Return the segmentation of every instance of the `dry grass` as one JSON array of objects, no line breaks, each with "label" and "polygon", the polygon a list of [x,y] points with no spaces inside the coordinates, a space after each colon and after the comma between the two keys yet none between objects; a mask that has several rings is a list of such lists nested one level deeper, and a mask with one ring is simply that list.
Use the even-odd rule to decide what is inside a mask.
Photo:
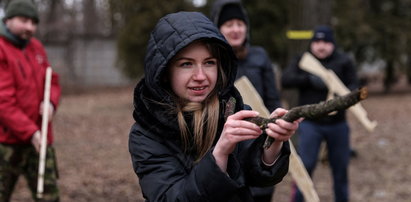
[{"label": "dry grass", "polygon": [[[57,151],[60,175],[59,185],[60,185],[62,201],[142,201],[138,180],[132,170],[127,142],[129,129],[133,122],[132,115],[132,88],[125,88],[87,93],[65,95],[62,100],[61,106],[54,120],[54,127],[56,136],[55,146]],[[349,173],[350,179],[351,201],[356,202],[370,201],[379,202],[393,201],[397,202],[408,201],[411,197],[411,179],[410,148],[411,140],[409,133],[411,126],[408,122],[411,112],[411,95],[408,88],[389,94],[371,93],[370,98],[364,101],[363,105],[369,113],[369,117],[378,121],[379,125],[374,133],[370,134],[351,116],[349,118],[352,129],[352,144],[359,154],[358,158],[352,160]],[[314,175],[314,181],[316,189],[322,201],[332,201],[331,180],[328,166],[319,164]],[[274,199],[276,201],[290,201],[291,179],[289,174],[277,187]],[[24,181],[20,180],[13,196],[13,201],[29,201],[30,196]]]}]

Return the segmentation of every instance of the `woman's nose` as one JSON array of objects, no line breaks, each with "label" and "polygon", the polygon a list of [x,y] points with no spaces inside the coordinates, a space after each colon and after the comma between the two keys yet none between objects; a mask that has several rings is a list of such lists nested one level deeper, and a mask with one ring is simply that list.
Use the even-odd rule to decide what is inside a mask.
[{"label": "woman's nose", "polygon": [[193,76],[193,79],[198,80],[204,80],[206,77],[203,67],[199,66],[201,67],[196,68]]}]

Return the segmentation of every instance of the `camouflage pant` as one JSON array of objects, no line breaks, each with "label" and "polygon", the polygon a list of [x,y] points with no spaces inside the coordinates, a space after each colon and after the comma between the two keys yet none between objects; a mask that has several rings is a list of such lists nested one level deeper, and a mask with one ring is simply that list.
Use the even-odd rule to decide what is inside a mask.
[{"label": "camouflage pant", "polygon": [[57,170],[57,164],[55,156],[55,149],[51,146],[47,147],[44,182],[44,189],[43,198],[39,200],[36,196],[37,188],[37,181],[39,161],[39,153],[36,152],[33,146],[29,145],[14,145],[0,144],[0,202],[5,202],[9,201],[15,185],[18,179],[19,175],[23,175],[26,179],[32,194],[32,196],[35,201],[59,201],[59,192],[57,184],[58,173]]}]

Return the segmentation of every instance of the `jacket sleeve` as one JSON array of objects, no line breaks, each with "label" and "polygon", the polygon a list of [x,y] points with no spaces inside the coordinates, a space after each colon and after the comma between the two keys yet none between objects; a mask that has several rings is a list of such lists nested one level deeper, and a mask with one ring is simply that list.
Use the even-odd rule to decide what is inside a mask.
[{"label": "jacket sleeve", "polygon": [[284,142],[280,155],[273,166],[266,166],[262,161],[262,154],[263,150],[262,146],[267,136],[264,134],[255,140],[250,142],[245,142],[240,149],[241,163],[243,166],[246,177],[247,184],[251,186],[256,186],[262,187],[274,185],[282,181],[283,177],[288,173],[290,151],[289,142]]},{"label": "jacket sleeve", "polygon": [[274,111],[276,108],[281,107],[281,104],[279,92],[277,87],[275,73],[274,74],[272,63],[264,51],[265,59],[265,61],[263,69],[262,82],[263,80],[264,95],[263,99],[265,104],[270,112]]},{"label": "jacket sleeve", "polygon": [[0,125],[3,125],[20,139],[26,141],[30,138],[36,130],[39,130],[36,124],[17,106],[15,81],[15,77],[12,70],[4,59],[3,53],[0,51]]},{"label": "jacket sleeve", "polygon": [[287,88],[302,88],[307,87],[311,85],[309,81],[308,74],[308,73],[303,72],[299,67],[299,62],[302,56],[298,56],[292,60],[290,64],[285,70],[282,75],[281,84],[282,82],[282,87]]},{"label": "jacket sleeve", "polygon": [[[132,128],[129,139],[129,149],[131,156],[133,167],[135,172],[139,178],[139,182],[143,193],[144,198],[148,201],[224,201],[236,191],[241,184],[232,179],[218,167],[211,153],[207,153],[206,156],[194,165],[184,165],[188,162],[193,162],[190,160],[183,162],[180,160],[188,157],[177,156],[182,154],[174,152],[169,148],[173,145],[167,144],[165,140],[153,139],[151,137],[145,136],[141,129],[135,124]],[[233,166],[238,168],[240,166]]]}]

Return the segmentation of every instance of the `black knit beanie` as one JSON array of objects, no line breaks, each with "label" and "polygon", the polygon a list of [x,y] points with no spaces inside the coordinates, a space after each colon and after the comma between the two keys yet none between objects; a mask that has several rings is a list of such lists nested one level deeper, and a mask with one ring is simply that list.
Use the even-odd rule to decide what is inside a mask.
[{"label": "black knit beanie", "polygon": [[6,6],[4,19],[8,19],[17,16],[22,16],[27,17],[32,19],[36,22],[39,22],[39,19],[38,12],[35,5],[34,4],[33,0],[13,0]]},{"label": "black knit beanie", "polygon": [[247,23],[245,14],[239,4],[226,4],[221,10],[220,15],[218,21],[218,27],[219,27],[227,21],[231,20],[232,19],[238,19],[243,21],[246,23]]},{"label": "black knit beanie", "polygon": [[321,40],[327,42],[331,42],[331,43],[335,44],[335,42],[332,29],[330,27],[323,25],[316,27],[313,36],[312,41],[317,41]]}]

